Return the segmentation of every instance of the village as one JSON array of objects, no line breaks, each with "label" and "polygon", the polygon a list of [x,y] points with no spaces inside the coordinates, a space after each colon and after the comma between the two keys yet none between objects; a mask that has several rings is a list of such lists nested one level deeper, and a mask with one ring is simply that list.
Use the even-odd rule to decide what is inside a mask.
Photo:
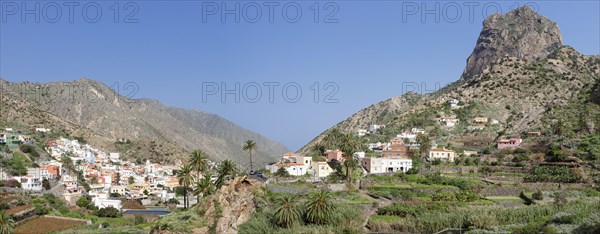
[{"label": "village", "polygon": [[[93,209],[113,208],[126,214],[146,211],[146,207],[156,207],[153,214],[168,215],[167,205],[176,206],[182,206],[183,202],[182,197],[176,195],[176,188],[181,185],[175,176],[176,166],[162,165],[148,161],[142,164],[122,160],[119,153],[109,153],[96,148],[88,144],[83,144],[75,139],[60,138],[41,143],[48,158],[40,158],[33,160],[31,155],[35,150],[33,141],[29,136],[17,133],[11,128],[5,128],[0,135],[0,145],[6,149],[1,154],[6,161],[20,158],[28,162],[29,167],[17,172],[4,170],[0,172],[0,177],[5,188],[13,188],[3,195],[3,199],[7,204],[16,204],[8,211],[15,210],[24,216],[35,213],[37,208],[30,205],[19,206],[15,203],[18,199],[17,193],[25,193],[32,197],[51,194],[59,198],[68,206],[79,206],[82,200],[87,200]],[[45,134],[51,132],[51,129],[35,128],[35,134]],[[36,151],[35,156],[40,156]]]},{"label": "village", "polygon": [[[434,139],[427,142],[428,147],[424,149],[418,138],[427,134],[423,128],[414,127],[398,134],[388,142],[369,142],[365,148],[371,152],[369,157],[365,151],[354,152],[352,156],[360,162],[363,175],[376,174],[391,174],[400,172],[406,173],[413,169],[413,157],[422,157],[414,154],[422,150],[426,160],[432,164],[453,163],[460,157],[476,157],[483,156],[481,151],[470,147],[454,150],[442,145],[437,145]],[[325,149],[322,156],[324,160],[313,160],[313,157],[299,155],[295,153],[287,153],[282,156],[281,161],[268,165],[264,168],[272,174],[283,168],[291,176],[309,176],[313,178],[324,178],[336,172],[334,168],[340,163],[347,159],[341,149]],[[472,131],[482,130],[488,126],[499,125],[498,120],[482,116],[464,120],[460,120],[454,115],[442,115],[437,118],[438,125],[446,129],[452,129],[461,121],[467,121],[471,124],[465,128]],[[498,139],[496,146],[497,150],[508,149],[515,149],[520,147],[524,139],[518,138]],[[359,129],[352,133],[359,138],[367,137],[372,134],[376,134],[386,127],[385,125],[372,124],[366,129]],[[446,104],[453,110],[461,108],[457,99],[449,99]],[[528,132],[528,136],[540,136],[541,132]],[[487,158],[489,162],[493,158]]]}]

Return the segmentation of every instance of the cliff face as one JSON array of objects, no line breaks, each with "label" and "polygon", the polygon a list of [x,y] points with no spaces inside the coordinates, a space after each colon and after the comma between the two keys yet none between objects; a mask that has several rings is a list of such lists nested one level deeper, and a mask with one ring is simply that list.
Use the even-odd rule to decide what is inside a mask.
[{"label": "cliff face", "polygon": [[492,15],[485,20],[483,24],[483,28],[478,39],[474,50],[467,61],[467,65],[462,75],[462,79],[467,79],[479,74],[491,63],[507,55],[511,57],[515,57],[529,61],[533,61],[546,58],[550,54],[558,49],[562,46],[562,37],[559,29],[556,23],[551,21],[543,16],[538,14],[528,7],[523,7],[510,12],[505,15],[496,14]]},{"label": "cliff face", "polygon": [[[205,211],[204,216],[208,224],[213,227],[216,233],[237,233],[237,226],[249,220],[256,209],[254,201],[254,192],[262,186],[262,182],[244,177],[238,177],[224,186],[214,195],[207,200],[203,207]],[[206,228],[196,230],[197,233],[205,233],[209,230]]]}]

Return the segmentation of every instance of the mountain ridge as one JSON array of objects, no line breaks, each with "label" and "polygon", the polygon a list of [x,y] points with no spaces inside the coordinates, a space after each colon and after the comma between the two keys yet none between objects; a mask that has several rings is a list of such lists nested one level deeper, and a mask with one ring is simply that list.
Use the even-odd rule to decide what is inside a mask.
[{"label": "mountain ridge", "polygon": [[[144,142],[141,147],[150,147],[154,149],[140,153],[153,155],[138,155],[138,157],[153,159],[157,161],[174,162],[180,162],[186,158],[186,152],[196,149],[202,149],[214,160],[232,159],[243,167],[247,164],[247,153],[243,152],[242,147],[243,142],[251,139],[257,142],[258,147],[255,158],[257,163],[265,163],[273,161],[283,153],[287,152],[286,147],[279,143],[272,141],[261,135],[239,126],[217,115],[197,110],[188,110],[165,105],[157,100],[145,98],[141,99],[131,99],[116,92],[107,85],[91,79],[84,78],[69,82],[59,82],[39,83],[25,82],[11,83],[5,80],[3,86],[9,90],[12,95],[7,95],[14,99],[26,102],[39,109],[51,113],[65,120],[91,130],[98,134],[114,142],[121,139]],[[139,154],[138,150],[129,149],[123,153],[127,156]],[[110,142],[94,142],[110,148]],[[23,89],[28,93],[23,95]]]}]

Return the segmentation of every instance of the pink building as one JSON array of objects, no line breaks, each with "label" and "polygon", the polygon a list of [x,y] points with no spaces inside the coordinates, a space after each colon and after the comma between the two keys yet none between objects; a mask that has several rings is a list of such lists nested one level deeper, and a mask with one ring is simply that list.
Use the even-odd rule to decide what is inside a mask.
[{"label": "pink building", "polygon": [[325,152],[325,156],[326,156],[328,162],[332,161],[333,160],[342,161],[343,159],[343,152],[338,149],[334,150],[329,150]]},{"label": "pink building", "polygon": [[510,139],[504,140],[499,140],[497,146],[498,149],[513,148],[518,148],[522,142],[522,139],[518,138],[514,138]]}]

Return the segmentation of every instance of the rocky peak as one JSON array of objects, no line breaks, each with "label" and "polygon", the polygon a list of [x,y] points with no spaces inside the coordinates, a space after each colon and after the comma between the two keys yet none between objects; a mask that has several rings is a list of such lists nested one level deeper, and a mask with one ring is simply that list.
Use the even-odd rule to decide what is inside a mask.
[{"label": "rocky peak", "polygon": [[546,58],[550,54],[558,49],[562,47],[562,37],[559,29],[556,23],[533,11],[530,7],[524,6],[503,15],[497,13],[490,16],[484,21],[482,30],[478,39],[474,50],[467,60],[467,65],[462,75],[461,79],[468,79],[475,75],[479,74],[491,63],[502,57],[507,56],[515,57],[530,61],[533,61]]}]

